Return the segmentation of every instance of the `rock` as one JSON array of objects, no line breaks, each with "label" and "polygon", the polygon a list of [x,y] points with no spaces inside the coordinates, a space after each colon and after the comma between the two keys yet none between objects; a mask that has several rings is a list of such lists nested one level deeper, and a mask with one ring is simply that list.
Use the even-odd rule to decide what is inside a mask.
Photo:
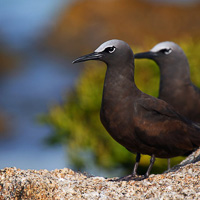
[{"label": "rock", "polygon": [[131,181],[127,182],[123,181],[119,182],[113,181],[115,178],[106,179],[102,177],[90,177],[66,168],[62,169],[56,169],[52,171],[44,170],[21,170],[14,167],[12,168],[7,168],[0,170],[0,200],[13,199],[87,199],[160,199],[200,199],[200,190],[199,192],[200,184],[200,149],[199,149],[188,157],[188,158],[178,165],[174,167],[168,172],[157,175],[152,174],[149,178],[142,181]]}]

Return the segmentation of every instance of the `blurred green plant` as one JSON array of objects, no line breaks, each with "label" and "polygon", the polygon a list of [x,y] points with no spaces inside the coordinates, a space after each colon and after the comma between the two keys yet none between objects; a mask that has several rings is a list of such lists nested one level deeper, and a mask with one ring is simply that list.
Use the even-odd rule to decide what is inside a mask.
[{"label": "blurred green plant", "polygon": [[[67,97],[63,105],[56,105],[52,107],[47,115],[41,117],[42,122],[51,126],[52,128],[52,133],[48,140],[50,144],[62,143],[66,147],[68,155],[74,169],[83,171],[88,165],[89,167],[91,161],[96,165],[110,172],[121,168],[121,174],[115,174],[119,176],[127,174],[131,172],[135,160],[135,156],[129,152],[111,138],[102,125],[99,118],[99,114],[101,103],[103,84],[106,68],[105,64],[97,62],[87,62],[85,66],[84,70],[76,84],[74,89]],[[158,96],[159,82],[159,69],[153,61],[147,60],[135,60],[135,80],[139,89],[146,93],[156,97]],[[200,75],[200,58],[199,54],[200,50],[200,43],[194,43],[191,39],[186,43],[180,43],[180,45],[183,49],[188,57],[191,67],[191,73],[192,79],[195,84],[200,86],[200,79],[198,78]],[[152,172],[155,173],[160,173],[167,169],[167,159],[156,159]],[[142,156],[140,167],[140,173],[144,173],[149,163],[150,156]],[[172,165],[179,163],[184,157],[178,157],[171,160]],[[134,52],[147,51],[143,49],[134,48]]]}]

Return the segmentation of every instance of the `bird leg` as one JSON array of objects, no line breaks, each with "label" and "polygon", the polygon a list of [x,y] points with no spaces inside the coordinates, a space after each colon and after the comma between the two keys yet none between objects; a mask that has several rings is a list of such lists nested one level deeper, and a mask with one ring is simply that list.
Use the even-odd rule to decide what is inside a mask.
[{"label": "bird leg", "polygon": [[140,153],[137,153],[136,157],[136,161],[134,166],[132,174],[122,177],[116,180],[119,181],[125,181],[134,180],[134,177],[138,176],[137,175],[137,171],[141,156]]},{"label": "bird leg", "polygon": [[168,170],[170,170],[171,166],[171,161],[169,157],[168,159]]},{"label": "bird leg", "polygon": [[136,162],[133,169],[132,175],[133,177],[137,175],[137,171],[139,164],[141,156],[140,153],[137,153],[136,158]]},{"label": "bird leg", "polygon": [[131,180],[140,181],[144,179],[149,177],[151,171],[154,163],[155,161],[155,157],[154,153],[151,157],[149,166],[146,173],[144,174],[146,175],[141,175],[141,176],[137,174],[137,171],[140,159],[141,158],[140,153],[137,153],[136,160],[136,164],[135,162],[134,168],[132,174],[131,174],[127,176],[122,177],[114,181],[129,181]]},{"label": "bird leg", "polygon": [[155,156],[154,153],[151,157],[150,162],[150,164],[148,168],[146,173],[145,174],[145,175],[140,176],[136,177],[133,179],[132,180],[140,181],[149,177],[151,170],[155,161]]},{"label": "bird leg", "polygon": [[149,177],[151,170],[155,161],[155,157],[154,153],[151,157],[150,162],[150,164],[145,175],[145,178]]}]

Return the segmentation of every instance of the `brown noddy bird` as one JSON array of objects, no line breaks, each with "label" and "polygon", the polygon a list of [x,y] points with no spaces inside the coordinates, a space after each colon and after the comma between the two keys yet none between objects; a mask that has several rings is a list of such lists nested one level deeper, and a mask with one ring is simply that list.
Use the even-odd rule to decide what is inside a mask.
[{"label": "brown noddy bird", "polygon": [[200,122],[200,91],[191,81],[190,76],[190,72],[188,60],[182,49],[178,45],[173,42],[166,41],[159,43],[153,47],[150,51],[146,52],[140,53],[135,54],[135,58],[145,58],[150,59],[156,62],[159,67],[160,71],[160,79],[159,98],[171,104],[179,113],[183,115],[187,118],[195,122]]},{"label": "brown noddy bird", "polygon": [[[145,58],[150,59],[156,62],[159,67],[160,71],[160,77],[159,98],[169,103],[181,114],[192,121],[200,123],[200,90],[191,82],[190,75],[189,63],[187,58],[184,52],[179,45],[173,42],[167,41],[156,44],[150,51],[135,54],[135,58],[138,59]],[[168,170],[170,167],[170,161],[168,158]]]},{"label": "brown noddy bird", "polygon": [[[136,85],[134,79],[134,55],[129,45],[123,41],[114,39],[106,42],[99,46],[93,53],[80,57],[72,62],[75,63],[91,60],[97,60],[102,61],[107,64],[107,69],[104,84],[102,101],[100,113],[100,118],[103,125],[110,135],[119,143],[131,152],[137,154],[136,161],[132,174],[118,180],[141,180],[148,177],[155,161],[155,157],[162,158],[169,158],[182,155],[200,146],[200,127],[176,112],[172,106],[164,101],[146,94],[139,90]],[[137,176],[137,170],[140,159],[140,154],[146,154],[151,156],[150,164],[144,176]]]}]

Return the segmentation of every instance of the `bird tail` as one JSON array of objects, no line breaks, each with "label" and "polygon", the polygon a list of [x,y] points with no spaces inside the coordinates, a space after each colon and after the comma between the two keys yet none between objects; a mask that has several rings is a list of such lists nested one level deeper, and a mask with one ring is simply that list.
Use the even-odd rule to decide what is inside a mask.
[{"label": "bird tail", "polygon": [[191,141],[196,148],[200,147],[200,123],[192,122],[192,126],[194,127],[195,131],[192,131],[191,136]]}]

